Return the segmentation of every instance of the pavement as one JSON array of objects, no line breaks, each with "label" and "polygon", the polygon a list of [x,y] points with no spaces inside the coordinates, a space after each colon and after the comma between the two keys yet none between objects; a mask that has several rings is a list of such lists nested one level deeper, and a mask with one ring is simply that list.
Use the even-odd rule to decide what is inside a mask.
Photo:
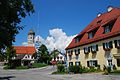
[{"label": "pavement", "polygon": [[38,68],[33,69],[21,70],[3,70],[1,66],[0,69],[0,80],[120,80],[120,75],[103,75],[100,73],[91,73],[87,74],[89,73],[85,74],[73,74],[57,75],[52,75],[51,73],[55,71],[56,71],[56,67],[50,66],[46,66],[48,67]]}]

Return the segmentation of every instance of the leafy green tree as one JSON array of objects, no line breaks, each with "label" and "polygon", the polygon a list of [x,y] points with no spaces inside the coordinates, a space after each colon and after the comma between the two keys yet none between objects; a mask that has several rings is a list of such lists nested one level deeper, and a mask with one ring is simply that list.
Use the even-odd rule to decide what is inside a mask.
[{"label": "leafy green tree", "polygon": [[56,49],[54,49],[51,53],[51,57],[54,58],[54,61],[55,59],[58,55],[60,52]]},{"label": "leafy green tree", "polygon": [[50,56],[47,48],[43,43],[39,48],[37,54],[38,58],[38,62],[47,63],[48,64],[50,60]]},{"label": "leafy green tree", "polygon": [[15,65],[12,65],[13,61],[12,63],[13,58],[16,56],[16,50],[11,46],[10,46],[8,47],[7,47],[6,52],[5,56],[6,54],[6,59],[8,63],[7,63],[10,68],[11,68]]},{"label": "leafy green tree", "polygon": [[14,43],[15,41],[15,37],[17,33],[18,35],[20,29],[21,31],[23,28],[24,27],[20,25],[20,23],[22,19],[23,18],[24,18],[28,15],[29,15],[34,12],[33,3],[32,5],[31,0],[0,0],[0,53],[1,51],[1,50],[6,48],[7,47],[11,46],[13,41]]}]

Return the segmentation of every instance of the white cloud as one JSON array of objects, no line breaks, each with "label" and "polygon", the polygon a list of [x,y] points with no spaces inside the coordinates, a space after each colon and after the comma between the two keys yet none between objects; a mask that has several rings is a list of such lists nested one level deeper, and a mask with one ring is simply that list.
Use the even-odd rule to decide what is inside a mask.
[{"label": "white cloud", "polygon": [[27,46],[29,44],[26,42],[22,42],[22,45]]},{"label": "white cloud", "polygon": [[45,39],[44,40],[41,36],[40,39],[41,43],[45,44],[49,50],[50,51],[52,51],[54,48],[57,49],[63,53],[65,52],[65,48],[66,48],[73,38],[74,36],[75,38],[75,35],[71,36],[67,36],[65,32],[63,32],[63,30],[58,28],[54,28],[56,29],[49,30],[49,36]]}]

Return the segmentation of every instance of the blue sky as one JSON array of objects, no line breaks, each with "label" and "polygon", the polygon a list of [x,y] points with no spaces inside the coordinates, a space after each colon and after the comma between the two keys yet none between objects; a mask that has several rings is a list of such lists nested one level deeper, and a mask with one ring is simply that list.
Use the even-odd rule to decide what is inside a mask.
[{"label": "blue sky", "polygon": [[26,27],[22,30],[20,30],[20,32],[16,37],[16,43],[15,41],[14,45],[22,45],[22,42],[26,42],[27,40],[27,34],[30,29],[33,29],[36,33],[36,35],[39,35],[43,37],[41,38],[47,38],[48,35],[49,37],[49,30],[51,30],[55,28],[59,28],[61,29],[69,36],[77,34],[82,30],[96,17],[99,12],[102,13],[107,11],[107,7],[110,5],[114,7],[120,7],[120,0],[32,0],[35,9],[35,13],[30,16],[28,16],[24,19],[22,19],[22,21],[21,25],[23,25]]}]

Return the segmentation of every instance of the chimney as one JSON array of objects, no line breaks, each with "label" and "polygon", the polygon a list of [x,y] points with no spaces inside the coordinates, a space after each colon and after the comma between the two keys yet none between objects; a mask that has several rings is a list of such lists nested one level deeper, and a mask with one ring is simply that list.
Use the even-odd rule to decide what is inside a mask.
[{"label": "chimney", "polygon": [[103,14],[100,13],[98,13],[97,17],[99,17]]},{"label": "chimney", "polygon": [[107,12],[108,10],[108,12],[112,11],[113,7],[112,6],[108,6]]}]

